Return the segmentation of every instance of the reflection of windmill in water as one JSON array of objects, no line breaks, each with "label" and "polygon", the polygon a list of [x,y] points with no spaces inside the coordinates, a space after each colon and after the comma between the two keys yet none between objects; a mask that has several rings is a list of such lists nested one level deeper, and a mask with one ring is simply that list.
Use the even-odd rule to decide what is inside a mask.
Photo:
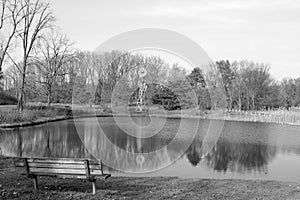
[{"label": "reflection of windmill in water", "polygon": [[[147,85],[145,79],[146,74],[147,76],[147,72],[145,68],[143,66],[138,72],[139,79],[139,84],[137,100],[136,105],[136,111],[137,113],[144,114],[148,111],[146,107],[146,99]],[[137,141],[136,139],[137,145],[137,152],[140,154],[137,154],[136,159],[137,164],[141,166],[141,168],[143,164],[145,159],[143,155],[141,155],[142,151],[143,142],[142,135],[142,129],[140,124],[137,124]]]},{"label": "reflection of windmill in water", "polygon": [[43,157],[51,157],[52,154],[50,146],[50,133],[47,129],[45,134],[46,136],[46,144],[45,148],[43,152]]}]

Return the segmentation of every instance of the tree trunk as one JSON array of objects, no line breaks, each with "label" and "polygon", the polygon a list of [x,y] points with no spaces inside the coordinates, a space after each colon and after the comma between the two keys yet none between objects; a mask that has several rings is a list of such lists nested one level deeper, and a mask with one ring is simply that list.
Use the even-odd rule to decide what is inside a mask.
[{"label": "tree trunk", "polygon": [[47,106],[50,107],[51,102],[51,98],[52,88],[50,84],[48,87],[47,103]]},{"label": "tree trunk", "polygon": [[18,103],[17,107],[20,112],[23,112],[24,106],[24,100],[23,102],[24,96],[25,80],[25,73],[22,74],[22,78],[21,87],[19,93]]},{"label": "tree trunk", "polygon": [[255,96],[253,94],[252,99],[252,110],[255,110]]},{"label": "tree trunk", "polygon": [[240,108],[238,108],[240,112],[242,109],[242,99],[240,93],[239,95],[238,106]]},{"label": "tree trunk", "polygon": [[250,110],[250,96],[251,95],[247,94],[247,110]]},{"label": "tree trunk", "polygon": [[[5,85],[4,80],[5,82],[4,77],[3,73],[1,69],[1,64],[0,67],[0,93],[1,93],[5,90],[4,85]],[[6,82],[7,84],[7,79]]]},{"label": "tree trunk", "polygon": [[232,95],[230,90],[229,97],[229,111],[232,111],[232,103],[233,99],[232,101]]}]

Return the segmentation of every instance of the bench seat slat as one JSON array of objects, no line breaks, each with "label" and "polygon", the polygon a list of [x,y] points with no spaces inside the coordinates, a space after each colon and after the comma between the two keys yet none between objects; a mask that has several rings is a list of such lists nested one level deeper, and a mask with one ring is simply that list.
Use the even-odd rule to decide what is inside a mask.
[{"label": "bench seat slat", "polygon": [[[82,179],[86,179],[86,175],[70,174],[64,174],[48,173],[50,174],[41,173],[35,172],[37,173],[32,173],[32,175],[39,176],[55,177],[62,178],[67,178]],[[26,173],[22,173],[23,175],[27,175]]]},{"label": "bench seat slat", "polygon": [[89,159],[77,158],[56,158],[52,157],[54,158],[50,157],[35,157],[33,158],[26,158],[29,160],[33,159],[34,160],[43,160],[58,161],[77,161],[81,162],[86,160],[90,160]]},{"label": "bench seat slat", "polygon": [[14,163],[15,167],[24,167],[24,165],[25,167],[24,162],[20,161],[15,161]]},{"label": "bench seat slat", "polygon": [[46,168],[63,169],[85,169],[85,166],[84,165],[74,164],[67,164],[51,163],[52,164],[46,163],[28,163],[29,167],[32,168]]},{"label": "bench seat slat", "polygon": [[[86,159],[74,159],[52,158],[27,158],[28,163],[51,163],[56,164],[54,163],[61,164],[84,164],[85,160],[88,160]],[[15,164],[20,166],[24,166],[23,162],[23,158],[14,158],[14,160]],[[96,160],[89,160],[89,165],[94,166],[98,166],[102,163]]]},{"label": "bench seat slat", "polygon": [[[75,173],[71,173],[75,171],[67,170],[62,170],[58,169],[53,171],[52,169],[46,170],[47,171],[43,170],[40,170],[45,168],[36,168],[37,170],[33,169],[35,170],[30,170],[30,173],[38,175],[42,174],[46,176],[50,174],[77,174],[84,175],[85,179],[86,178],[86,174],[85,171],[76,170]],[[105,175],[104,173],[103,175],[101,170],[91,170],[90,174],[92,175],[90,176],[100,176]]]},{"label": "bench seat slat", "polygon": [[61,164],[84,164],[84,160],[66,160],[62,159],[64,160],[60,160],[56,159],[58,160],[44,159],[34,159],[31,158],[27,159],[27,162],[30,163],[43,163],[56,164],[54,163]]},{"label": "bench seat slat", "polygon": [[[84,165],[82,164],[73,164],[57,163],[52,163],[36,162],[30,162],[32,163],[28,163],[30,167],[36,166],[34,167],[40,167],[42,168],[44,166],[56,167],[57,165],[57,168],[67,168],[67,166],[71,166],[69,167],[75,169],[80,168],[84,168]],[[101,164],[91,164],[89,165],[91,170],[97,169],[101,169]],[[24,167],[24,162],[18,161],[19,162],[15,162],[15,166],[18,167]]]},{"label": "bench seat slat", "polygon": [[[67,178],[82,179],[87,179],[85,175],[69,174],[54,174],[48,173],[50,174],[39,173],[35,173],[32,175],[41,176],[54,177],[63,178]],[[102,174],[100,175],[95,175],[91,176],[94,177],[98,179],[101,178],[99,179],[104,179],[111,174]],[[26,175],[24,172],[23,175]]]},{"label": "bench seat slat", "polygon": [[[86,179],[86,176],[84,175],[75,175],[65,174],[67,175],[59,174],[61,175],[57,174],[53,174],[54,177],[63,178],[78,179]],[[38,176],[42,176],[44,175],[40,175]]]},{"label": "bench seat slat", "polygon": [[39,173],[52,174],[50,173],[55,174],[75,174],[86,175],[86,171],[83,169],[62,169],[46,168],[28,168],[30,169],[30,173]]}]

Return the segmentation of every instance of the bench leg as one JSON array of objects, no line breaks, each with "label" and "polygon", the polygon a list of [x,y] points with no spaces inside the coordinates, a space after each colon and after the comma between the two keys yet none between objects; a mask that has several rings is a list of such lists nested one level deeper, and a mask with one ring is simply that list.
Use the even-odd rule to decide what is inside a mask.
[{"label": "bench leg", "polygon": [[34,185],[34,189],[37,190],[37,176],[34,176],[32,177]]},{"label": "bench leg", "polygon": [[92,183],[92,187],[93,195],[97,194],[96,193],[96,180],[93,180]]}]

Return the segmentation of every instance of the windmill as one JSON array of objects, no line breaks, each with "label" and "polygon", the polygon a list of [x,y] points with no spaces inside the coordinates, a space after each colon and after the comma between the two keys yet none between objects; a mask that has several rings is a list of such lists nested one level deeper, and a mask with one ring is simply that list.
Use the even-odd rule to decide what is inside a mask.
[{"label": "windmill", "polygon": [[145,100],[146,96],[147,86],[145,79],[145,77],[147,74],[147,72],[145,68],[143,66],[138,72],[139,78],[141,79],[140,82],[137,101],[137,106],[136,110],[137,112],[141,112],[145,111]]}]

